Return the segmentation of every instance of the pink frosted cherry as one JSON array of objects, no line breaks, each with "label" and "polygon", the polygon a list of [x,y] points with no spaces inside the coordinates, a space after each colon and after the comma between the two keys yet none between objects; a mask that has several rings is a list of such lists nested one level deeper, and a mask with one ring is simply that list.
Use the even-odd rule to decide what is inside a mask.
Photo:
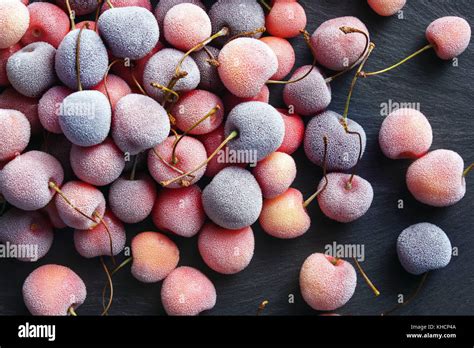
[{"label": "pink frosted cherry", "polygon": [[220,52],[218,59],[220,64],[218,68],[219,75],[226,88],[233,94],[238,97],[249,98],[256,96],[264,85],[278,70],[278,61],[277,57],[270,47],[261,41],[251,38],[238,38],[231,41],[224,46]]},{"label": "pink frosted cherry", "polygon": [[[100,256],[111,256],[111,250],[115,256],[122,251],[125,245],[126,237],[125,227],[111,212],[107,211],[103,217],[103,220],[107,228],[102,223],[91,229],[81,230],[76,229],[74,232],[74,244],[76,249],[80,255],[86,258],[92,258]],[[112,249],[110,244],[112,240]]]},{"label": "pink frosted cherry", "polygon": [[356,272],[352,265],[346,261],[319,253],[314,253],[307,258],[303,264],[301,269],[299,278],[300,288],[303,298],[309,306],[316,310],[323,311],[331,311],[339,308],[343,306],[350,300],[354,293],[357,283],[357,277]]},{"label": "pink frosted cherry", "polygon": [[85,285],[81,278],[73,271],[68,267],[52,264],[41,266],[33,271],[26,279],[22,288],[24,302],[31,314],[37,316],[58,316],[75,315],[75,310],[85,301],[87,293]]},{"label": "pink frosted cherry", "polygon": [[246,102],[254,101],[258,101],[266,103],[269,103],[270,91],[267,85],[263,85],[261,89],[258,94],[253,97],[249,98],[241,98],[234,95],[228,91],[224,93],[223,99],[225,107],[225,111],[226,110],[228,114],[233,108],[239,104]]},{"label": "pink frosted cherry", "polygon": [[295,53],[292,45],[286,40],[278,37],[268,36],[259,39],[268,45],[272,49],[276,56],[278,60],[278,69],[276,73],[270,78],[273,80],[282,80],[290,73],[294,66],[295,62]]},{"label": "pink frosted cherry", "polygon": [[324,177],[320,183],[318,189],[322,189],[325,184],[326,186],[317,197],[320,208],[325,215],[331,219],[342,223],[346,223],[354,221],[362,216],[367,212],[371,205],[373,200],[373,189],[370,183],[364,179],[356,175],[352,176],[350,174],[338,173],[329,173],[327,176],[327,186]]},{"label": "pink frosted cherry", "polygon": [[111,104],[112,110],[115,110],[115,107],[120,99],[125,96],[132,93],[132,91],[128,84],[121,78],[110,73],[107,77],[107,83],[103,80],[97,85],[92,89],[99,91],[109,98]]},{"label": "pink frosted cherry", "polygon": [[81,147],[76,145],[72,145],[70,156],[70,160],[72,168],[76,176],[81,180],[87,183],[97,186],[105,186],[115,181],[121,174],[125,167],[125,162],[124,155],[111,139],[112,138],[107,138],[102,144],[89,147]]},{"label": "pink frosted cherry", "polygon": [[131,245],[133,260],[131,271],[134,277],[138,280],[145,283],[152,283],[160,281],[166,278],[176,267],[179,261],[179,251],[175,243],[163,234],[155,232],[142,232],[134,237]]},{"label": "pink frosted cherry", "polygon": [[123,176],[118,179],[110,186],[108,200],[110,208],[121,221],[131,224],[140,222],[146,219],[150,214],[156,199],[156,185],[152,178],[148,175],[143,173],[139,173],[132,179],[129,177]]},{"label": "pink frosted cherry", "polygon": [[51,200],[55,194],[54,190],[49,187],[50,183],[53,182],[57,185],[61,185],[63,180],[64,174],[60,163],[52,156],[46,153],[38,151],[30,151],[16,157],[7,164],[0,172],[0,191],[8,203],[20,209],[30,211],[37,210],[45,207]]},{"label": "pink frosted cherry", "polygon": [[304,9],[297,1],[279,0],[274,0],[273,5],[269,11],[270,11],[265,20],[265,25],[269,33],[274,36],[284,38],[290,38],[298,36],[301,30],[306,27],[307,21],[306,13]]},{"label": "pink frosted cherry", "polygon": [[211,281],[202,273],[198,270],[194,268],[183,266],[176,269],[170,273],[163,283],[161,294],[162,303],[168,315],[179,316],[195,316],[206,310],[212,309],[215,305],[217,296],[215,288]]},{"label": "pink frosted cherry", "polygon": [[5,49],[19,42],[28,29],[30,21],[30,17],[28,9],[23,3],[17,0],[2,0],[0,3],[0,49]]},{"label": "pink frosted cherry", "polygon": [[300,146],[303,143],[305,131],[305,126],[301,116],[295,113],[291,114],[284,109],[277,109],[281,114],[285,124],[285,134],[282,145],[277,150],[278,152],[282,152],[286,153],[290,155],[294,153]]},{"label": "pink frosted cherry", "polygon": [[10,56],[11,56],[22,48],[22,46],[18,43],[16,44],[4,49],[0,49],[0,86],[6,86],[10,85],[10,83],[8,79],[6,68],[7,62]]},{"label": "pink frosted cherry", "polygon": [[197,234],[204,223],[206,216],[203,207],[201,198],[202,194],[201,189],[195,185],[177,189],[164,189],[159,192],[152,212],[153,222],[158,229],[171,232],[182,237],[191,237]]},{"label": "pink frosted cherry", "polygon": [[21,39],[21,43],[25,46],[34,42],[46,42],[57,48],[70,29],[70,22],[68,17],[64,11],[59,7],[53,4],[45,2],[36,2],[29,5],[28,9],[30,16],[30,23],[28,29]]},{"label": "pink frosted cherry", "polygon": [[[162,143],[148,152],[148,168],[153,178],[159,183],[176,178],[179,174],[186,173],[196,168],[207,159],[206,149],[200,141],[194,138],[187,136],[183,137],[176,148],[175,157],[175,162],[172,157],[174,143],[176,139],[175,136],[170,136]],[[205,166],[193,173],[193,177],[188,177],[187,179],[167,185],[168,188],[178,188],[184,186],[188,186],[199,181],[206,171],[206,166]]]},{"label": "pink frosted cherry", "polygon": [[235,274],[245,269],[249,264],[253,256],[255,244],[253,232],[250,226],[239,230],[229,230],[218,226],[212,223],[207,223],[203,228],[199,235],[198,246],[200,254],[204,261],[210,268],[219,273],[226,274]]},{"label": "pink frosted cherry", "polygon": [[382,16],[391,16],[395,14],[399,11],[405,6],[406,2],[406,0],[368,0],[368,3],[371,8],[378,14]]},{"label": "pink frosted cherry", "polygon": [[388,115],[383,122],[379,134],[379,144],[386,157],[393,159],[399,159],[408,158],[415,159],[424,155],[429,149],[432,143],[433,137],[431,125],[425,116],[416,109],[403,108],[395,111]]},{"label": "pink frosted cherry", "polygon": [[17,155],[18,155],[27,147],[30,140],[31,131],[29,122],[23,113],[13,110],[0,109],[0,133],[2,136],[0,139],[0,161],[7,161],[12,159]]},{"label": "pink frosted cherry", "polygon": [[167,42],[176,48],[185,52],[191,49],[198,44],[210,37],[212,32],[212,28],[210,19],[206,12],[198,6],[191,3],[183,3],[172,7],[166,14],[164,19],[163,26],[164,36]]},{"label": "pink frosted cherry", "polygon": [[176,121],[176,125],[182,132],[189,131],[186,133],[196,135],[209,133],[211,132],[221,125],[224,117],[224,106],[222,100],[216,95],[210,92],[203,90],[194,90],[183,94],[182,94],[179,100],[174,105],[171,112]]},{"label": "pink frosted cherry", "polygon": [[266,158],[259,162],[253,170],[253,173],[262,190],[263,198],[273,198],[285,192],[292,184],[296,176],[296,164],[293,158],[288,154],[281,152],[274,152]]},{"label": "pink frosted cherry", "polygon": [[6,88],[0,95],[0,109],[10,109],[17,110],[23,113],[29,121],[31,126],[31,130],[32,134],[38,134],[42,129],[41,123],[40,123],[38,115],[38,105],[39,99],[27,97],[22,95],[12,88]]},{"label": "pink frosted cherry", "polygon": [[38,117],[41,124],[47,131],[58,134],[63,134],[59,123],[59,107],[65,98],[70,95],[73,91],[66,87],[62,86],[55,86],[45,92],[39,101],[38,106]]},{"label": "pink frosted cherry", "polygon": [[458,56],[464,52],[470,43],[471,35],[471,28],[468,22],[464,18],[452,16],[446,16],[438,19],[432,22],[428,27],[426,31],[426,38],[435,50],[439,58],[446,60],[450,60]]},{"label": "pink frosted cherry", "polygon": [[311,36],[311,43],[315,57],[320,64],[329,69],[337,71],[343,70],[351,66],[358,61],[366,49],[367,41],[363,34],[353,33],[346,34],[339,28],[344,27],[354,28],[363,32],[368,36],[369,34],[367,27],[356,17],[347,16],[345,17],[340,17],[328,20],[321,24]]},{"label": "pink frosted cherry", "polygon": [[67,226],[77,229],[86,230],[96,227],[100,222],[105,212],[105,199],[101,191],[89,184],[78,181],[70,181],[61,187],[61,190],[64,195],[72,204],[89,218],[87,218],[74,209],[60,194],[56,195],[55,200],[56,207],[61,218]]},{"label": "pink frosted cherry", "polygon": [[311,225],[311,221],[304,204],[303,196],[299,190],[290,187],[288,190],[276,197],[264,200],[262,210],[259,218],[259,222],[264,231],[271,236],[282,239],[291,239],[299,237],[306,233]]},{"label": "pink frosted cherry", "polygon": [[8,242],[14,245],[28,245],[37,247],[36,255],[31,255],[31,258],[25,257],[16,257],[22,261],[32,261],[34,262],[45,256],[50,249],[54,237],[53,228],[47,217],[44,216],[37,211],[27,212],[14,208],[13,208],[0,217],[0,241],[4,242]]},{"label": "pink frosted cherry", "polygon": [[449,150],[439,149],[428,153],[411,164],[407,171],[406,178],[408,189],[417,200],[428,205],[439,207],[443,207],[452,205],[460,201],[464,196],[466,192],[466,184],[465,177],[473,165],[464,170],[464,162],[460,155],[453,151]]}]

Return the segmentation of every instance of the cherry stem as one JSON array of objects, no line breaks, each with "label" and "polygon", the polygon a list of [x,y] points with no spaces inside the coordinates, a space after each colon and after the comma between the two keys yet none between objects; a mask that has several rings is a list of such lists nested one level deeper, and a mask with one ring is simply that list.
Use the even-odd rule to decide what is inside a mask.
[{"label": "cherry stem", "polygon": [[325,182],[324,185],[305,201],[304,200],[303,207],[305,208],[326,188],[328,184],[327,173],[327,154],[328,142],[328,138],[329,137],[325,136],[323,137],[324,147],[323,168],[323,174]]},{"label": "cherry stem", "polygon": [[[126,259],[115,268],[114,268],[112,272],[110,272],[110,277],[111,277],[117,273],[118,271],[124,267],[134,259],[131,257],[130,257]],[[106,308],[105,303],[105,299],[107,286],[106,284],[103,288],[102,293],[102,302],[104,310]]]},{"label": "cherry stem", "polygon": [[357,171],[358,164],[360,163],[362,155],[362,147],[363,149],[362,141],[362,137],[360,133],[355,131],[349,131],[347,123],[344,119],[343,124],[343,126],[347,134],[354,134],[358,136],[359,144],[359,152],[356,164],[353,168],[351,175],[347,183],[346,184],[346,189],[351,191],[352,187],[352,182],[355,175]]},{"label": "cherry stem", "polygon": [[71,24],[71,30],[74,30],[76,28],[75,25],[75,16],[74,12],[73,12],[71,7],[70,2],[69,0],[66,0],[66,5],[70,20]]},{"label": "cherry stem", "polygon": [[258,307],[256,314],[256,316],[259,316],[263,311],[269,303],[269,301],[267,300],[263,300],[265,301],[262,301],[260,305]]},{"label": "cherry stem", "polygon": [[264,0],[259,0],[259,1],[261,4],[263,6],[269,11],[273,10],[272,9],[272,7]]},{"label": "cherry stem", "polygon": [[261,27],[252,31],[244,32],[236,35],[230,38],[229,41],[231,41],[238,38],[245,37],[252,37],[257,34],[262,33],[263,33],[266,31],[266,27]]},{"label": "cherry stem", "polygon": [[369,47],[367,53],[364,58],[360,64],[358,69],[352,80],[348,95],[345,106],[343,117],[344,122],[347,122],[346,121],[349,111],[350,104],[353,92],[354,89],[359,76],[362,70],[370,55],[375,47],[374,43],[370,42]]},{"label": "cherry stem", "polygon": [[170,180],[165,181],[161,181],[160,184],[164,187],[166,187],[175,182],[184,178],[197,171],[209,163],[219,152],[227,143],[238,136],[239,134],[238,132],[234,130],[229,135],[219,146],[206,160],[197,167],[194,169],[175,178]]},{"label": "cherry stem", "polygon": [[129,67],[130,71],[130,74],[133,81],[142,94],[146,96],[150,96],[148,94],[141,85],[136,78],[134,73],[132,64],[131,63]]},{"label": "cherry stem", "polygon": [[353,259],[359,271],[363,277],[368,286],[370,287],[373,292],[374,292],[375,296],[379,296],[380,294],[380,292],[371,281],[366,274],[358,261],[354,256]]},{"label": "cherry stem", "polygon": [[97,0],[98,3],[97,8],[95,15],[95,22],[96,24],[95,31],[98,32],[98,28],[97,24],[100,14],[101,8],[103,4],[104,0]]},{"label": "cherry stem", "polygon": [[391,309],[381,314],[383,316],[385,316],[397,310],[406,305],[416,297],[422,288],[425,282],[429,272],[425,272],[418,285],[418,286],[413,294],[405,301],[397,305]]},{"label": "cherry stem", "polygon": [[[356,28],[344,26],[343,26],[339,28],[344,34],[358,33],[363,35],[365,39],[365,47],[362,53],[358,59],[350,66],[334,75],[327,78],[325,80],[326,84],[331,82],[337,78],[354,69],[359,63],[367,53],[370,44],[370,40],[368,34],[365,32]],[[310,40],[309,43],[311,45]]]},{"label": "cherry stem", "polygon": [[185,131],[182,135],[178,136],[177,140],[174,143],[173,149],[172,152],[172,164],[177,164],[178,160],[176,156],[176,150],[177,146],[182,139],[193,130],[197,127],[203,122],[207,119],[213,116],[216,112],[220,110],[222,108],[218,105],[215,106],[215,107],[211,109],[208,113],[193,125]]},{"label": "cherry stem", "polygon": [[113,9],[114,7],[110,0],[105,0],[110,9]]},{"label": "cherry stem", "polygon": [[[110,291],[110,294],[108,303],[103,310],[102,314],[100,315],[104,316],[108,315],[108,311],[110,310],[113,300],[114,294],[114,290],[112,278],[103,257],[101,255],[100,257],[100,261],[103,268],[106,274]],[[103,299],[103,305],[104,303],[104,297]]]},{"label": "cherry stem", "polygon": [[76,65],[77,83],[77,87],[79,91],[82,91],[83,89],[81,81],[80,66],[80,46],[81,36],[84,29],[84,27],[82,27],[79,32],[78,35],[76,45]]},{"label": "cherry stem", "polygon": [[474,168],[474,163],[473,163],[467,167],[464,171],[463,173],[463,177],[466,177],[470,171]]},{"label": "cherry stem", "polygon": [[432,44],[428,44],[409,56],[405,58],[397,63],[387,68],[378,71],[372,72],[368,72],[360,71],[359,74],[360,76],[365,78],[366,77],[377,75],[384,73],[396,68],[401,65],[415,57],[424,52],[434,47],[433,46]]},{"label": "cherry stem", "polygon": [[[163,104],[163,106],[169,101],[172,103],[176,103],[179,99],[180,98],[179,94],[172,89],[173,88],[166,87],[162,85],[155,82],[151,82],[150,84],[151,86],[159,89],[165,92],[165,98],[162,104]],[[169,94],[171,94],[174,96],[174,100],[169,100]]]},{"label": "cherry stem", "polygon": [[139,155],[138,154],[134,156],[134,160],[131,172],[129,179],[130,181],[134,181],[135,179],[137,165],[138,163],[138,159]]},{"label": "cherry stem", "polygon": [[78,316],[76,312],[75,311],[73,306],[70,306],[68,310],[68,313],[72,316]]},{"label": "cherry stem", "polygon": [[112,104],[109,91],[108,88],[108,77],[110,70],[116,63],[120,61],[120,59],[115,59],[115,60],[111,62],[106,71],[104,78],[104,85],[108,100],[111,107],[112,109]]},{"label": "cherry stem", "polygon": [[[171,79],[166,88],[164,98],[161,106],[165,106],[168,101],[169,94],[176,84],[180,79],[186,77],[188,73],[186,71],[182,71],[181,67],[187,57],[192,53],[204,47],[214,40],[219,37],[229,35],[229,28],[223,27],[222,29],[213,35],[204,40],[193,47],[185,53],[178,63],[176,67],[174,76]],[[173,103],[177,101],[172,101]]]},{"label": "cherry stem", "polygon": [[215,67],[219,67],[220,65],[220,64],[217,60],[213,54],[207,47],[203,47],[204,51],[206,52],[209,57],[210,58],[205,60],[211,65]]},{"label": "cherry stem", "polygon": [[113,251],[113,242],[111,233],[109,228],[105,221],[98,213],[94,213],[94,217],[95,215],[100,221],[103,225],[106,230],[107,234],[108,234],[111,257],[111,258],[114,265],[115,267],[116,263]]}]

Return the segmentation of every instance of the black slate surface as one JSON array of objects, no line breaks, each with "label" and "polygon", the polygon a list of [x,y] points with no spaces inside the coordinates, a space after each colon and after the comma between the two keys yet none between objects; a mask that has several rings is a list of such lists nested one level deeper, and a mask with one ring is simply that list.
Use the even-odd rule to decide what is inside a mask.
[{"label": "black slate surface", "polygon": [[[302,237],[289,241],[278,240],[266,235],[258,226],[254,227],[256,242],[255,256],[247,269],[237,275],[229,276],[219,275],[208,268],[201,259],[197,250],[196,239],[171,238],[179,245],[181,256],[180,265],[190,265],[203,271],[215,284],[217,291],[217,305],[205,315],[254,315],[258,304],[265,299],[271,301],[265,310],[265,315],[304,315],[317,313],[304,303],[299,291],[298,280],[300,266],[308,255],[314,252],[323,252],[325,245],[332,242],[365,244],[366,257],[363,266],[382,294],[376,299],[359,275],[355,295],[338,313],[348,315],[377,315],[393,306],[399,293],[407,294],[415,289],[420,278],[406,273],[397,260],[395,245],[398,234],[409,225],[425,221],[439,225],[448,235],[453,245],[459,248],[459,256],[453,258],[448,267],[430,274],[420,295],[413,303],[396,313],[402,315],[474,315],[474,263],[471,256],[474,249],[473,217],[474,195],[474,174],[467,178],[468,193],[460,203],[448,208],[431,208],[415,201],[407,190],[404,177],[409,161],[393,161],[384,157],[378,146],[378,131],[383,118],[380,113],[382,105],[391,101],[420,103],[421,110],[430,120],[434,133],[433,149],[447,148],[459,152],[467,164],[474,161],[474,149],[472,134],[474,130],[472,101],[474,90],[472,81],[474,65],[474,48],[472,44],[459,59],[459,66],[453,67],[451,62],[440,61],[431,50],[400,68],[385,75],[360,81],[356,87],[349,117],[354,119],[364,127],[368,137],[367,149],[359,168],[359,174],[372,183],[375,195],[372,207],[366,215],[356,222],[345,225],[334,222],[323,216],[316,204],[309,207],[313,227]],[[313,32],[324,20],[345,15],[357,16],[366,23],[377,46],[367,65],[367,71],[382,68],[413,52],[425,44],[424,32],[430,22],[439,17],[449,15],[460,15],[474,25],[474,3],[470,0],[409,0],[404,10],[404,19],[378,17],[368,6],[365,0],[307,0],[301,1],[308,15],[308,31]],[[54,243],[48,255],[36,264],[23,263],[15,260],[0,260],[0,315],[28,314],[21,297],[21,286],[28,274],[39,265],[57,263],[71,267],[86,283],[88,294],[86,302],[78,309],[78,314],[100,314],[101,306],[100,293],[106,279],[97,260],[84,260],[74,250],[71,230],[56,231]],[[110,315],[160,315],[165,314],[160,302],[161,283],[146,285],[134,279],[127,268],[114,277],[115,299]],[[312,193],[321,178],[321,170],[307,160],[301,148],[296,154],[298,173],[294,186],[302,191],[306,198]],[[333,99],[330,109],[342,113],[351,75],[333,82]],[[301,37],[291,40],[296,50],[298,66],[312,62],[310,54]],[[127,226],[128,243],[137,232],[155,229],[150,221],[140,225]],[[272,86],[272,105],[282,108],[281,88]],[[399,199],[404,200],[404,209],[397,209]],[[294,294],[294,303],[289,303],[290,296]]]}]

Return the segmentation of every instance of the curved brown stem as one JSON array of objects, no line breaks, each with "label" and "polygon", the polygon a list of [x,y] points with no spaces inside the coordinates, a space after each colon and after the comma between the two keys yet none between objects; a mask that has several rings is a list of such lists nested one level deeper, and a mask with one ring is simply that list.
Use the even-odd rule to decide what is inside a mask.
[{"label": "curved brown stem", "polygon": [[[125,266],[132,261],[132,259],[134,258],[130,257],[126,259],[119,265],[110,273],[110,275],[111,279],[113,275],[114,275],[121,269]],[[106,284],[103,288],[102,293],[102,302],[103,308],[105,311],[106,307],[105,300],[107,286]]]},{"label": "curved brown stem", "polygon": [[178,161],[177,157],[176,156],[176,150],[177,146],[182,139],[193,130],[197,127],[203,122],[207,119],[213,116],[216,112],[220,110],[222,108],[218,105],[215,106],[215,107],[211,109],[208,113],[189,128],[181,135],[180,135],[174,143],[172,153],[172,164],[176,165]]},{"label": "curved brown stem", "polygon": [[269,301],[267,300],[263,300],[265,301],[262,301],[260,305],[258,307],[256,314],[256,316],[259,316],[263,311],[269,303]]},{"label": "curved brown stem", "polygon": [[339,28],[340,30],[346,34],[354,33],[358,33],[364,35],[365,39],[365,45],[364,49],[362,53],[359,57],[352,65],[341,71],[325,79],[326,83],[329,83],[341,76],[354,69],[368,52],[370,41],[369,37],[366,32],[363,31],[356,28],[344,26]]},{"label": "curved brown stem", "polygon": [[370,42],[368,50],[366,55],[360,64],[358,69],[352,80],[348,95],[345,106],[343,117],[345,123],[349,112],[349,108],[354,88],[362,70],[370,55],[375,47],[374,43]]},{"label": "curved brown stem", "polygon": [[346,184],[346,189],[348,190],[352,189],[352,182],[355,175],[357,171],[357,168],[361,160],[362,154],[362,150],[363,146],[362,141],[362,137],[360,133],[355,131],[350,131],[348,128],[347,122],[342,123],[344,128],[346,132],[346,133],[354,135],[354,134],[358,136],[359,144],[359,152],[356,164],[355,165],[352,170],[351,176]]},{"label": "curved brown stem", "polygon": [[173,183],[182,179],[199,170],[209,163],[219,152],[227,143],[238,136],[238,132],[236,131],[232,131],[229,135],[219,146],[206,160],[194,169],[175,178],[170,180],[165,181],[161,181],[160,184],[164,187],[168,186]]},{"label": "curved brown stem", "polygon": [[110,0],[105,0],[110,9],[113,9],[114,7]]},{"label": "curved brown stem", "polygon": [[[171,169],[175,171],[179,174],[183,175],[186,173],[185,172],[173,165],[167,161],[153,148],[153,152],[155,155],[155,156],[159,158],[161,162]],[[190,180],[183,178],[180,183],[181,186],[185,187],[189,186],[189,183],[193,181],[195,177],[194,175],[190,174],[190,175],[185,176],[190,178]]]},{"label": "curved brown stem", "polygon": [[418,285],[415,291],[407,300],[407,301],[402,302],[402,303],[395,306],[391,309],[381,314],[382,316],[386,316],[408,304],[410,302],[417,296],[423,286],[425,282],[429,272],[425,272]]},{"label": "curved brown stem", "polygon": [[100,15],[100,13],[104,0],[97,0],[98,3],[97,8],[95,15],[95,21],[96,25],[95,27],[95,31],[98,32],[98,27],[97,23]]},{"label": "curved brown stem", "polygon": [[215,67],[219,67],[220,65],[219,61],[218,61],[209,49],[205,46],[203,48],[209,57],[210,58],[205,60],[211,65]]},{"label": "curved brown stem", "polygon": [[106,275],[108,281],[110,292],[109,300],[108,303],[103,310],[102,314],[100,315],[104,316],[108,315],[108,311],[110,310],[113,300],[114,294],[114,290],[112,278],[110,273],[104,260],[102,256],[100,256],[100,261]]},{"label": "curved brown stem", "polygon": [[77,87],[79,91],[82,91],[83,89],[81,81],[80,66],[80,56],[81,36],[84,29],[84,27],[82,27],[79,32],[78,35],[76,43],[76,65],[77,83]]},{"label": "curved brown stem", "polygon": [[329,137],[325,136],[323,137],[324,147],[323,168],[323,174],[325,182],[324,185],[311,196],[306,200],[303,203],[303,207],[306,208],[315,198],[319,196],[319,194],[325,190],[328,184],[327,173],[327,160],[328,138]]},{"label": "curved brown stem", "polygon": [[134,73],[132,64],[130,64],[129,68],[131,77],[133,81],[141,93],[146,96],[149,96],[145,89],[144,89],[136,78]]},{"label": "curved brown stem", "polygon": [[[179,99],[180,98],[179,94],[172,89],[173,88],[166,87],[160,84],[153,82],[151,82],[151,86],[159,89],[163,91],[165,94],[163,105],[167,103],[166,102],[176,103]],[[169,94],[172,94],[174,97],[173,101],[169,99]]]},{"label": "curved brown stem", "polygon": [[97,213],[94,213],[94,216],[98,218],[104,227],[108,235],[109,241],[110,251],[111,255],[110,255],[114,265],[116,265],[116,263],[113,251],[113,242],[111,233],[109,228],[107,224],[103,218]]},{"label": "curved brown stem", "polygon": [[379,296],[380,294],[380,292],[375,286],[366,274],[356,258],[354,256],[353,259],[359,271],[363,277],[368,286],[370,287],[373,292],[374,292],[375,296]]},{"label": "curved brown stem", "polygon": [[109,91],[108,88],[108,77],[110,70],[116,63],[121,61],[120,59],[116,59],[110,63],[108,67],[104,76],[104,85],[108,100],[111,107],[112,109],[112,104]]}]

